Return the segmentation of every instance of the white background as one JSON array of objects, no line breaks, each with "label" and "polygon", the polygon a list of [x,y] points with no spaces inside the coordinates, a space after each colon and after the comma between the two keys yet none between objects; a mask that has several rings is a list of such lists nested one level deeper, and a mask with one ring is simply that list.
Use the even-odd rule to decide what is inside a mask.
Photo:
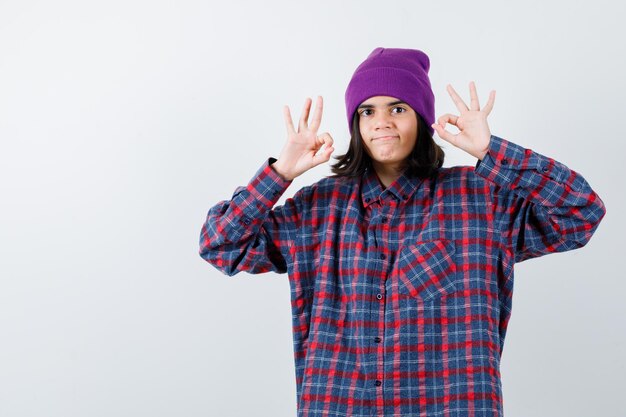
[{"label": "white background", "polygon": [[[516,265],[513,310],[501,363],[506,417],[559,416],[626,416],[623,394],[626,369],[624,242],[624,171],[625,32],[617,2],[528,1],[514,4],[501,2],[265,1],[0,1],[0,416],[38,416],[295,416],[296,406],[289,283],[286,274],[224,276],[198,256],[199,232],[208,209],[246,183],[268,156],[278,157],[286,137],[281,106],[288,104],[296,121],[306,97],[324,96],[325,110],[321,128],[335,138],[336,155],[345,152],[349,139],[343,94],[354,69],[376,46],[423,49],[431,58],[430,76],[436,99],[436,113],[457,112],[444,87],[449,82],[468,101],[468,83],[475,79],[482,106],[493,88],[498,94],[489,121],[492,133],[553,158],[582,174],[607,205],[607,214],[591,241],[582,249],[535,259]],[[280,201],[331,172],[326,164],[297,178]],[[475,164],[475,159],[437,137],[447,154],[445,166]]]}]

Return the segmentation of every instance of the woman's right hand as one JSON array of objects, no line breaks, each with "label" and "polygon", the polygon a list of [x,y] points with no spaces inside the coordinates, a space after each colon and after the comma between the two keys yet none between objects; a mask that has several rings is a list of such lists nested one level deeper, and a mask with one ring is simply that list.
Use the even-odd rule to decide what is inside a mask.
[{"label": "woman's right hand", "polygon": [[[288,180],[292,180],[308,170],[320,164],[328,161],[333,151],[333,140],[329,133],[326,132],[318,136],[317,131],[320,126],[323,108],[323,99],[318,95],[315,110],[310,126],[308,123],[309,114],[312,102],[310,98],[306,99],[302,115],[300,119],[297,133],[294,128],[288,105],[284,105],[283,112],[288,135],[287,140],[277,160],[272,165],[279,175]],[[315,154],[325,145],[324,150],[317,155]]]}]

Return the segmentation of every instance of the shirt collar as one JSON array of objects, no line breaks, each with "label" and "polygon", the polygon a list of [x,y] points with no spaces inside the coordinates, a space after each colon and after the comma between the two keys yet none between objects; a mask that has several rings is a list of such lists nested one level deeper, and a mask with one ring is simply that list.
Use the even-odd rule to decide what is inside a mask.
[{"label": "shirt collar", "polygon": [[398,201],[406,201],[411,198],[413,194],[419,187],[423,180],[422,178],[408,175],[406,171],[385,189],[375,171],[372,167],[368,167],[365,172],[361,180],[361,193],[362,203],[365,208],[377,200],[386,198],[387,194],[391,195]]}]

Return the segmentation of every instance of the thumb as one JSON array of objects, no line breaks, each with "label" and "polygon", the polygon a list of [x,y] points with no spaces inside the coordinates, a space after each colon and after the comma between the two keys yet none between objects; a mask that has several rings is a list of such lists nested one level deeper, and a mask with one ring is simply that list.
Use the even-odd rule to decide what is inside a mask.
[{"label": "thumb", "polygon": [[322,150],[315,154],[313,160],[313,166],[316,166],[329,161],[332,153],[335,149],[331,146],[329,146]]},{"label": "thumb", "polygon": [[321,145],[325,145],[327,148],[333,145],[334,141],[331,135],[327,132],[325,132],[317,137],[318,143]]},{"label": "thumb", "polygon": [[438,135],[440,137],[450,143],[454,144],[455,140],[455,138],[453,134],[444,129],[441,125],[434,123],[430,125],[433,127]]}]

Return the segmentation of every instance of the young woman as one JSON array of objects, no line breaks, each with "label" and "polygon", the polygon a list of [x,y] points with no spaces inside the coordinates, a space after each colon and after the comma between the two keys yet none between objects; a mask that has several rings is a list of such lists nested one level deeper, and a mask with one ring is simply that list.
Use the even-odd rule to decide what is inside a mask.
[{"label": "young woman", "polygon": [[[309,124],[311,100],[307,99],[297,129],[293,125],[288,106],[283,111],[289,137],[277,160],[269,157],[247,185],[238,187],[230,200],[221,201],[210,209],[200,237],[200,255],[224,274],[277,272],[288,273],[291,290],[298,416],[503,416],[500,360],[512,304],[514,263],[542,255],[580,248],[587,243],[607,211],[602,201],[581,175],[555,160],[491,134],[486,118],[494,106],[495,91],[481,110],[474,83],[470,83],[469,107],[449,85],[448,89],[460,115],[445,114],[434,121],[434,98],[428,77],[429,59],[421,50],[376,48],[355,71],[344,95],[351,138],[348,151],[332,166],[333,174],[299,190],[281,206],[273,207],[294,178],[329,159],[334,149],[329,133],[318,135],[323,103],[320,96]],[[477,158],[477,165],[443,168],[444,153],[433,141],[433,133]],[[457,135],[444,130],[447,122],[459,128]]]}]

